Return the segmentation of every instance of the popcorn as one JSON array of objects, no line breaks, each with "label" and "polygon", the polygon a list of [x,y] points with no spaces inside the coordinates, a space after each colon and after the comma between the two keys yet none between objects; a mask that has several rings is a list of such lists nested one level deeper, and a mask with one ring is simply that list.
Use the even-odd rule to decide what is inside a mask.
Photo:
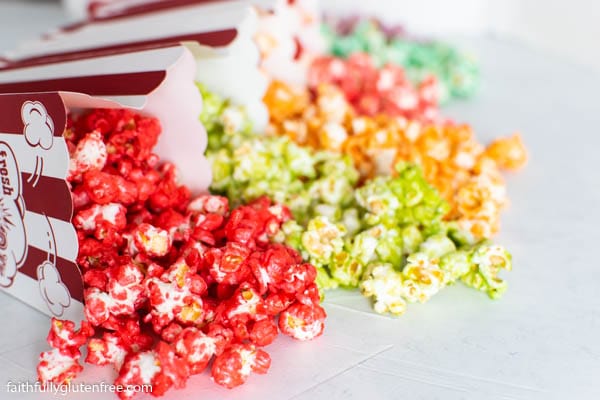
[{"label": "popcorn", "polygon": [[498,298],[506,291],[507,283],[497,276],[501,268],[510,271],[512,268],[512,257],[503,247],[496,245],[492,245],[483,243],[474,247],[470,252],[471,257],[471,266],[469,272],[461,277],[462,282],[478,290],[486,292],[490,298],[494,299]]},{"label": "popcorn", "polygon": [[[150,309],[150,313],[146,315],[146,322],[151,322],[154,329],[157,333],[160,331],[175,319],[182,323],[197,323],[202,322],[203,310],[203,301],[200,295],[206,290],[206,285],[202,282],[198,284],[192,281],[202,281],[202,278],[194,275],[195,271],[188,266],[183,260],[179,260],[158,278],[150,278],[145,281],[146,290],[148,294]],[[196,293],[192,292],[193,288],[197,288]]]},{"label": "popcorn", "polygon": [[67,384],[78,374],[84,369],[78,361],[82,353],[77,349],[71,348],[61,349],[55,348],[40,354],[40,360],[37,368],[38,378],[42,383],[52,382],[58,384]]},{"label": "popcorn", "polygon": [[360,287],[362,292],[365,297],[374,297],[374,302],[373,307],[376,312],[382,314],[389,312],[394,315],[403,315],[406,309],[406,302],[403,297],[404,290],[402,275],[396,271],[392,265],[387,263],[374,263],[369,266],[365,279],[361,282]]},{"label": "popcorn", "polygon": [[342,251],[344,244],[343,238],[346,232],[344,226],[339,224],[334,224],[324,217],[314,217],[309,223],[301,238],[302,249],[307,253],[308,257],[313,264],[317,266],[324,266],[331,262],[333,255]]},{"label": "popcorn", "polygon": [[[155,350],[136,353],[128,355],[124,363],[119,372],[119,375],[115,381],[115,385],[121,385],[126,388],[131,388],[136,385],[151,385],[153,396],[161,396],[172,387],[179,388],[184,387],[186,381],[189,376],[189,369],[184,360],[177,356],[171,346],[164,342],[159,342]],[[136,393],[132,390],[126,390],[119,393],[119,397],[123,400],[132,398]]]},{"label": "popcorn", "polygon": [[185,328],[179,335],[174,344],[175,352],[181,357],[185,359],[190,368],[190,372],[192,375],[201,373],[206,368],[216,351],[215,339],[205,334],[201,331],[195,328]]},{"label": "popcorn", "polygon": [[75,329],[75,324],[71,321],[65,321],[52,318],[51,321],[51,328],[46,341],[54,348],[62,350],[74,347],[77,348],[81,347],[89,337],[93,336],[94,330],[90,324],[85,321],[82,322],[80,330],[76,332]]},{"label": "popcorn", "polygon": [[40,353],[40,361],[37,368],[38,378],[42,383],[52,382],[56,384],[68,384],[83,368],[79,363],[81,353],[79,349],[94,333],[93,327],[85,321],[81,323],[81,327],[79,331],[75,332],[75,324],[71,321],[59,320],[53,317],[51,320],[51,328],[47,338],[47,342],[53,349]]},{"label": "popcorn", "polygon": [[527,156],[526,149],[519,134],[516,134],[507,138],[500,138],[493,141],[488,147],[485,152],[486,156],[495,161],[500,168],[510,170],[515,170],[524,166],[527,160]]},{"label": "popcorn", "polygon": [[142,224],[137,227],[133,233],[132,253],[142,252],[150,257],[161,257],[166,255],[169,251],[171,247],[171,237],[167,231],[157,228],[149,224]]},{"label": "popcorn", "polygon": [[120,370],[125,358],[128,353],[128,350],[118,335],[107,332],[106,331],[101,338],[93,338],[89,340],[87,348],[87,355],[84,362],[100,366],[112,364],[117,372]]},{"label": "popcorn", "polygon": [[[308,87],[315,91],[322,85],[327,84],[339,87],[348,101],[359,115],[374,116],[378,114],[386,114],[392,117],[402,117],[413,120],[429,123],[441,120],[437,107],[438,100],[437,95],[438,91],[436,78],[432,76],[426,76],[414,86],[406,77],[402,68],[392,64],[386,64],[379,70],[370,55],[358,52],[351,55],[345,60],[330,56],[323,56],[314,60],[308,73]],[[322,101],[316,105],[327,114],[331,116],[333,107],[323,108]],[[342,134],[338,134],[341,141],[345,140],[346,131],[340,126]]]},{"label": "popcorn", "polygon": [[297,303],[287,308],[280,316],[279,321],[279,327],[281,332],[298,340],[310,340],[322,334],[324,327],[324,320],[326,316],[325,310],[317,304],[309,305]]},{"label": "popcorn", "polygon": [[352,20],[340,20],[323,26],[323,31],[331,53],[339,57],[346,58],[357,52],[364,52],[369,54],[378,66],[390,63],[401,66],[405,69],[408,77],[413,83],[419,82],[424,76],[433,75],[438,79],[440,100],[443,103],[453,98],[466,98],[474,95],[479,85],[479,70],[476,59],[471,55],[443,42],[416,40],[409,38],[401,27],[390,27],[377,20],[356,18]]},{"label": "popcorn", "polygon": [[216,357],[212,365],[211,376],[216,383],[231,389],[246,382],[251,372],[265,374],[269,369],[271,362],[270,356],[265,352],[250,344],[235,344],[230,347],[224,352]]},{"label": "popcorn", "polygon": [[[40,380],[61,383],[72,380],[83,368],[79,363],[81,345],[87,345],[86,362],[98,365],[112,365],[118,375],[115,383],[121,385],[152,384],[152,395],[160,396],[170,389],[183,387],[190,375],[201,373],[213,359],[214,382],[230,387],[243,383],[252,369],[264,374],[271,363],[268,355],[254,346],[268,346],[278,335],[277,321],[286,310],[305,320],[309,333],[295,333],[301,339],[314,338],[322,333],[325,315],[318,305],[320,295],[316,285],[317,271],[294,250],[272,240],[283,235],[281,226],[292,218],[289,209],[263,196],[230,211],[229,201],[224,197],[203,194],[192,199],[188,188],[177,183],[177,172],[173,164],[163,163],[151,152],[159,127],[153,119],[122,111],[95,110],[69,119],[66,137],[70,149],[86,148],[86,141],[101,140],[107,148],[107,162],[93,168],[80,164],[69,177],[76,203],[74,221],[80,246],[78,259],[84,279],[85,317],[78,332],[73,322],[53,320],[47,342],[54,348],[41,354],[38,372]],[[231,112],[223,121],[223,132],[241,129],[242,119]],[[297,171],[307,171],[301,153],[289,152]],[[136,393],[127,390],[119,394],[122,399],[130,399]],[[239,368],[236,362],[241,358],[244,365]]]},{"label": "popcorn", "polygon": [[69,179],[74,180],[80,180],[82,175],[87,172],[92,170],[99,171],[103,169],[106,163],[108,155],[106,147],[101,134],[97,131],[93,131],[88,134],[78,143],[76,148],[70,153]]},{"label": "popcorn", "polygon": [[409,302],[417,302],[424,303],[437,293],[444,287],[446,280],[444,272],[438,265],[438,259],[433,259],[422,253],[414,253],[408,257],[407,262],[402,270],[403,284],[403,297]]}]

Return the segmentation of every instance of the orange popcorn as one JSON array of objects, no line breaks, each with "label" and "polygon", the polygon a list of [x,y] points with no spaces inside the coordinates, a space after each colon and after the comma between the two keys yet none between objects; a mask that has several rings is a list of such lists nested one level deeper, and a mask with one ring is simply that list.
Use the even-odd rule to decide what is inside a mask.
[{"label": "orange popcorn", "polygon": [[516,170],[524,166],[527,161],[527,153],[525,147],[519,134],[515,134],[510,137],[496,139],[495,141],[490,144],[486,150],[486,155],[495,161],[501,168],[511,170]]}]

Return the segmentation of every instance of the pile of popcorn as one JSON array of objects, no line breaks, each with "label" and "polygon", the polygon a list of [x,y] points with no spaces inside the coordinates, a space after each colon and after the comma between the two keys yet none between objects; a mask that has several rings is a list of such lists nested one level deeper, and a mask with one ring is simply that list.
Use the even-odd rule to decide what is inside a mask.
[{"label": "pile of popcorn", "polygon": [[501,170],[517,170],[525,164],[527,155],[519,134],[498,139],[486,147],[477,141],[471,128],[465,124],[460,125],[449,121],[434,124],[380,113],[373,117],[356,115],[354,108],[350,105],[339,87],[323,84],[318,87],[313,97],[307,88],[292,87],[280,81],[272,82],[264,100],[270,110],[271,120],[269,131],[270,135],[283,135],[302,145],[348,155],[363,178],[394,174],[395,165],[401,161],[412,162],[420,165],[427,180],[435,187],[451,206],[447,218],[456,221],[476,239],[490,238],[498,231],[501,211],[508,202],[505,183]]},{"label": "pile of popcorn", "polygon": [[[211,191],[245,202],[265,194],[289,206],[294,218],[284,223],[281,231],[273,240],[283,242],[300,251],[304,259],[317,267],[317,281],[320,288],[359,287],[365,296],[374,298],[374,307],[377,312],[403,314],[407,302],[424,302],[444,287],[458,280],[497,299],[504,292],[507,284],[497,275],[501,269],[511,270],[511,257],[505,249],[486,240],[490,236],[476,235],[464,227],[464,220],[452,218],[453,208],[426,178],[418,164],[399,161],[393,164],[395,170],[360,182],[358,171],[345,154],[299,146],[287,136],[260,136],[251,133],[243,110],[203,89],[206,108],[201,120],[208,128],[209,144],[208,156],[215,172]],[[283,101],[272,109],[272,117],[285,108],[285,101],[295,104],[293,97],[281,95]],[[498,158],[504,149],[496,149],[493,153]],[[287,88],[283,83],[277,82],[278,87]]]},{"label": "pile of popcorn", "polygon": [[[178,183],[176,166],[152,153],[161,132],[159,120],[126,110],[91,110],[71,114],[64,134],[72,160],[68,176],[74,207],[73,221],[79,240],[78,262],[84,279],[85,319],[77,330],[76,322],[52,319],[48,342],[52,349],[41,354],[38,372],[41,382],[67,383],[81,373],[81,347],[86,347],[85,363],[113,366],[117,385],[151,385],[155,396],[185,385],[188,377],[209,370],[213,381],[230,389],[244,383],[252,372],[265,374],[272,363],[265,349],[281,333],[298,340],[309,340],[322,335],[326,313],[320,304],[326,289],[354,288],[371,300],[376,313],[404,314],[409,303],[426,302],[439,291],[459,281],[496,300],[508,287],[499,272],[513,268],[509,251],[491,241],[500,228],[500,213],[509,201],[502,172],[516,170],[526,163],[527,153],[519,135],[498,139],[486,146],[477,141],[471,127],[445,118],[438,107],[452,97],[469,97],[478,85],[478,67],[470,57],[443,43],[410,41],[402,30],[371,20],[347,20],[322,27],[330,54],[319,54],[319,46],[309,47],[317,22],[313,0],[277,1],[286,18],[267,13],[260,14],[265,25],[255,39],[262,56],[261,68],[272,78],[263,100],[269,112],[269,126],[257,133],[245,109],[199,85],[203,100],[201,120],[208,134],[207,156],[212,164],[213,180],[209,194],[193,196],[187,187]],[[287,37],[284,47],[277,48],[276,35]],[[130,399],[134,392],[120,392],[121,399]]]},{"label": "pile of popcorn", "polygon": [[[53,350],[42,353],[38,373],[40,381],[61,384],[71,381],[82,369],[80,347],[87,346],[86,363],[112,366],[117,373],[116,385],[151,384],[153,395],[161,395],[172,387],[183,387],[190,375],[202,373],[212,360],[211,377],[217,384],[232,388],[245,382],[251,372],[266,373],[270,365],[270,357],[262,348],[273,342],[279,332],[299,340],[310,340],[322,334],[326,314],[321,306],[315,267],[303,261],[298,251],[272,240],[290,216],[288,209],[264,197],[230,210],[227,198],[205,194],[192,199],[189,189],[177,183],[176,167],[151,153],[161,131],[158,120],[125,110],[94,110],[70,118],[65,135],[72,159],[69,175],[75,209],[73,220],[79,240],[78,262],[84,278],[85,319],[77,331],[74,322],[53,319],[48,341]],[[133,392],[124,391],[119,394],[124,400],[133,397]]]},{"label": "pile of popcorn", "polygon": [[372,58],[375,65],[380,66],[388,64],[401,66],[410,80],[414,83],[418,83],[427,77],[435,76],[439,83],[439,102],[444,103],[454,98],[468,98],[474,95],[478,88],[480,79],[479,68],[475,57],[443,42],[428,40],[417,40],[408,36],[401,26],[389,26],[377,19],[367,19],[358,17],[336,19],[330,18],[329,24],[324,24],[322,31],[330,51],[334,55],[338,57],[347,58],[357,53],[368,53]]}]

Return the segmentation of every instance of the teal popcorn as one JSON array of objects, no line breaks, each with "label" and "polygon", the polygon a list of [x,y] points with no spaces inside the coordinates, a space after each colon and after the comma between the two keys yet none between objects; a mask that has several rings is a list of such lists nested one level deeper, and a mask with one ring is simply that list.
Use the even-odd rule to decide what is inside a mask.
[{"label": "teal popcorn", "polygon": [[480,74],[478,62],[474,56],[446,43],[438,41],[418,41],[399,34],[387,34],[381,24],[373,20],[362,20],[354,25],[349,33],[338,33],[335,28],[329,25],[325,25],[322,30],[331,54],[345,59],[354,53],[363,52],[369,53],[378,66],[382,66],[388,63],[399,65],[404,68],[408,78],[415,84],[422,82],[424,78],[433,75],[438,79],[441,92],[439,100],[443,103],[454,98],[467,98],[473,96],[479,88]]}]

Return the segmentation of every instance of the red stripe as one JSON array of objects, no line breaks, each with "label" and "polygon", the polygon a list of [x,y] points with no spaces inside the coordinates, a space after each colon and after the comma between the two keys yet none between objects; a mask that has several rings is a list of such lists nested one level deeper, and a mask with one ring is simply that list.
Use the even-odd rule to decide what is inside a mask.
[{"label": "red stripe", "polygon": [[73,210],[72,197],[66,181],[53,177],[41,176],[35,187],[26,181],[30,177],[30,173],[22,173],[22,193],[27,211],[46,215],[67,222],[71,221]]},{"label": "red stripe", "polygon": [[[21,115],[21,109],[24,102],[29,101],[38,101],[43,104],[54,123],[54,136],[62,136],[66,123],[65,107],[63,101],[58,93],[33,93],[37,90],[17,90],[18,94],[0,94],[0,133],[7,134],[23,134],[23,130],[24,126]],[[0,89],[0,93],[5,93],[9,92]],[[25,95],[21,92],[32,92]],[[44,90],[49,92],[50,90]]]},{"label": "red stripe", "polygon": [[78,60],[109,56],[153,49],[163,48],[181,44],[183,42],[197,42],[203,45],[215,47],[225,46],[232,42],[237,36],[237,29],[229,29],[199,33],[192,33],[169,37],[153,39],[142,41],[117,44],[94,48],[70,51],[53,54],[47,54],[8,62],[7,64],[0,67],[0,71],[71,61]]},{"label": "red stripe", "polygon": [[[129,73],[105,75],[94,75],[78,77],[63,78],[44,80],[0,84],[0,93],[52,92],[61,91],[77,92],[94,96],[112,96],[145,95],[156,89],[162,82],[166,75],[166,71],[149,71],[147,72]],[[61,134],[63,130],[58,130]]]},{"label": "red stripe", "polygon": [[103,21],[127,18],[132,16],[148,14],[164,10],[200,4],[216,3],[226,1],[228,0],[159,0],[157,1],[149,1],[145,4],[140,4],[118,9],[108,14],[102,14],[102,10],[111,4],[100,1],[91,2],[88,8],[88,13],[91,21]]},{"label": "red stripe", "polygon": [[[81,302],[83,302],[83,281],[80,270],[76,264],[68,260],[58,257],[56,258],[56,265],[62,281],[67,287],[72,298]],[[19,271],[24,274],[37,281],[37,269],[39,265],[48,259],[48,253],[34,247],[30,246],[28,248],[27,258]]]}]

